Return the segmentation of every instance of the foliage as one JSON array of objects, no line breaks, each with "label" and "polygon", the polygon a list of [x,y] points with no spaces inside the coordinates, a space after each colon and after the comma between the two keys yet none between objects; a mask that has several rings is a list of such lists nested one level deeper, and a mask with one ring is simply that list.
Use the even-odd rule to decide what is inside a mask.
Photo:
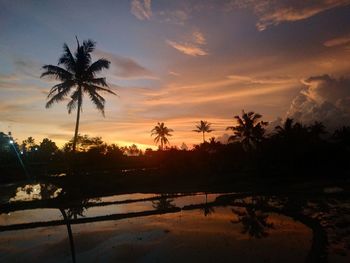
[{"label": "foliage", "polygon": [[234,117],[239,125],[235,126],[231,126],[227,127],[227,130],[232,130],[234,133],[234,135],[230,136],[229,140],[232,141],[239,140],[247,150],[252,150],[250,149],[255,148],[261,142],[264,137],[265,130],[264,127],[268,123],[263,121],[258,120],[261,119],[262,115],[252,112],[252,111],[247,113],[243,111],[241,117],[237,115]]},{"label": "foliage", "polygon": [[164,123],[163,122],[159,123],[158,121],[158,123],[151,131],[151,136],[155,136],[154,141],[157,143],[161,142],[160,143],[160,149],[163,150],[165,145],[170,143],[167,137],[169,137],[173,135],[169,133],[174,131],[173,130],[166,127]]},{"label": "foliage", "polygon": [[98,110],[104,115],[105,99],[98,92],[105,92],[116,95],[108,86],[105,78],[96,76],[104,69],[108,69],[110,64],[109,60],[103,59],[99,59],[93,63],[91,60],[91,54],[95,48],[95,43],[91,40],[84,41],[81,46],[77,38],[77,48],[74,54],[72,53],[67,44],[63,45],[64,52],[59,59],[58,66],[54,65],[44,65],[43,67],[44,71],[41,76],[42,77],[49,76],[61,82],[52,87],[48,95],[48,100],[46,104],[46,108],[50,108],[53,104],[64,100],[69,96],[69,101],[67,105],[68,113],[70,113],[77,108],[77,116],[75,132],[72,148],[73,151],[75,151],[77,140],[80,116],[82,109],[83,95],[87,94]]},{"label": "foliage", "polygon": [[211,128],[211,126],[212,124],[206,121],[201,120],[199,123],[199,124],[196,125],[196,129],[192,131],[200,133],[202,133],[203,137],[203,144],[205,141],[205,133],[209,133],[213,131]]}]

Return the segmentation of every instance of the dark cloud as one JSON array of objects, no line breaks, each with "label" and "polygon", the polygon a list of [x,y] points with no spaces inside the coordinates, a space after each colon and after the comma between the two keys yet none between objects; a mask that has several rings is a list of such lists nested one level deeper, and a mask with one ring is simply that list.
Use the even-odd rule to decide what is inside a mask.
[{"label": "dark cloud", "polygon": [[300,94],[296,97],[294,99],[287,114],[287,116],[307,124],[316,121],[322,121],[327,127],[334,128],[345,125],[350,125],[350,79],[346,78],[341,78],[337,79],[327,75],[311,77],[304,82],[305,88],[301,90]]},{"label": "dark cloud", "polygon": [[130,58],[125,57],[115,54],[99,50],[97,50],[94,54],[98,57],[102,57],[109,60],[111,63],[111,68],[112,72],[116,77],[125,78],[154,78],[154,74],[151,71],[144,67],[134,60]]}]

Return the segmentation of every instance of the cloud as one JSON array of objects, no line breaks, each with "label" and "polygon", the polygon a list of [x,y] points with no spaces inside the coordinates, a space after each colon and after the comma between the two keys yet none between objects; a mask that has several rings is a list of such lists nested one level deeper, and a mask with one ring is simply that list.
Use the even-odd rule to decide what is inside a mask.
[{"label": "cloud", "polygon": [[312,0],[308,1],[292,0],[277,1],[275,0],[234,0],[228,5],[229,9],[236,8],[234,7],[243,8],[248,8],[252,9],[254,13],[258,16],[258,21],[256,26],[259,31],[263,31],[268,27],[273,25],[277,25],[283,22],[291,22],[306,19],[325,11],[336,7],[345,6],[350,4],[350,0]]},{"label": "cloud", "polygon": [[275,79],[275,78],[262,77],[261,79],[244,76],[235,76],[231,75],[223,79],[219,79],[212,81],[207,81],[191,85],[170,85],[159,91],[144,91],[148,99],[145,101],[145,105],[152,106],[156,106],[165,105],[172,106],[189,104],[194,105],[209,103],[209,102],[224,103],[235,100],[249,99],[253,96],[261,96],[279,92],[295,88],[295,81],[288,78],[284,79],[284,81],[279,78]]},{"label": "cloud", "polygon": [[193,38],[194,42],[198,44],[203,45],[206,43],[206,40],[203,34],[199,31],[195,31],[194,33],[193,31]]},{"label": "cloud", "polygon": [[174,71],[169,71],[168,74],[173,76],[178,77],[180,76],[180,74]]},{"label": "cloud", "polygon": [[131,3],[131,13],[140,20],[150,20],[152,16],[151,1],[152,0],[132,0]]},{"label": "cloud", "polygon": [[350,44],[350,35],[346,35],[346,36],[339,37],[328,40],[323,43],[324,46],[329,47],[341,46],[345,45]]},{"label": "cloud", "polygon": [[99,50],[97,50],[94,54],[98,57],[102,57],[109,60],[111,63],[111,70],[114,75],[119,78],[155,78],[154,74],[148,69],[141,65],[133,59],[115,54]]},{"label": "cloud", "polygon": [[296,119],[296,120],[307,124],[316,121],[322,121],[327,127],[334,128],[341,126],[350,124],[350,79],[346,78],[342,78],[336,79],[327,75],[311,77],[304,81],[305,86],[294,99],[286,116]]},{"label": "cloud", "polygon": [[185,10],[182,10],[178,9],[176,10],[163,10],[159,12],[159,21],[177,25],[184,25],[187,21],[189,18],[189,12]]},{"label": "cloud", "polygon": [[186,43],[181,43],[169,40],[167,40],[166,43],[177,50],[187,55],[194,56],[201,56],[208,55],[208,54],[204,49],[199,46],[194,45],[196,44]]},{"label": "cloud", "polygon": [[194,56],[203,56],[208,55],[208,53],[204,48],[205,43],[206,45],[206,40],[203,34],[199,30],[195,30],[195,31],[190,34],[192,35],[186,36],[187,40],[184,42],[179,42],[170,40],[166,40],[166,43],[177,50],[187,55]]}]

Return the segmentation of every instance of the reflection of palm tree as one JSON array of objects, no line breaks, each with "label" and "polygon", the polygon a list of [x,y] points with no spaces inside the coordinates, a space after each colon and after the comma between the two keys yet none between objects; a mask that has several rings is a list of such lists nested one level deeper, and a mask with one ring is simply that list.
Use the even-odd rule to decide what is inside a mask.
[{"label": "reflection of palm tree", "polygon": [[152,200],[153,205],[153,209],[154,208],[157,210],[165,210],[170,209],[175,207],[174,203],[173,205],[172,202],[175,201],[166,194],[161,194],[159,200],[153,201]]},{"label": "reflection of palm tree", "polygon": [[256,238],[260,238],[268,236],[268,232],[265,230],[272,228],[273,224],[267,222],[268,216],[268,215],[260,211],[256,211],[255,208],[250,207],[246,207],[244,211],[236,209],[232,209],[233,213],[238,216],[238,220],[236,221],[230,221],[233,223],[242,223],[243,229],[242,228],[242,233],[246,234],[247,233],[252,237]]},{"label": "reflection of palm tree", "polygon": [[83,200],[75,201],[72,206],[67,209],[67,217],[70,219],[76,219],[79,217],[84,217],[84,212],[87,210],[88,206],[87,206],[90,199],[81,199]]},{"label": "reflection of palm tree", "polygon": [[75,251],[74,241],[72,232],[71,227],[70,220],[65,211],[63,208],[61,208],[59,209],[62,215],[67,228],[68,236],[69,238],[71,251],[72,261],[74,263],[76,262]]},{"label": "reflection of palm tree", "polygon": [[78,218],[78,216],[79,216],[83,217],[84,215],[85,210],[87,209],[87,205],[90,199],[84,199],[76,202],[75,201],[73,206],[68,208],[66,213],[65,208],[61,208],[59,209],[62,215],[67,228],[68,235],[70,243],[72,259],[73,263],[75,263],[76,262],[75,251],[73,235],[71,228],[71,223],[70,223],[72,219],[74,220]]},{"label": "reflection of palm tree", "polygon": [[162,151],[165,144],[169,143],[167,136],[171,136],[173,135],[169,133],[174,131],[173,130],[166,127],[164,123],[163,122],[161,123],[157,122],[159,123],[151,130],[151,136],[156,136],[154,139],[155,142],[158,143],[160,142],[160,148]]},{"label": "reflection of palm tree", "polygon": [[[62,82],[52,87],[48,96],[49,99],[46,105],[47,108],[51,107],[55,102],[63,101],[70,93],[70,100],[67,106],[69,114],[73,110],[77,108],[77,114],[74,139],[72,150],[75,152],[78,133],[80,116],[83,98],[83,94],[87,93],[92,101],[98,109],[104,114],[105,99],[97,92],[107,92],[112,94],[116,94],[108,88],[105,78],[97,78],[95,75],[104,69],[108,69],[110,62],[105,59],[100,59],[92,63],[91,62],[91,52],[93,52],[95,48],[95,43],[90,40],[84,41],[82,45],[80,45],[77,39],[77,49],[73,56],[67,44],[64,44],[64,54],[60,57],[58,65],[63,64],[64,68],[53,65],[47,65],[43,66],[44,71],[40,77],[51,76]],[[73,87],[77,88],[72,91]]]},{"label": "reflection of palm tree", "polygon": [[232,130],[234,133],[234,135],[230,136],[229,140],[235,140],[237,139],[241,141],[246,149],[251,149],[251,147],[255,147],[257,143],[261,142],[263,138],[265,131],[266,130],[262,127],[267,125],[267,122],[259,121],[259,119],[263,116],[257,113],[251,112],[245,113],[247,112],[242,111],[242,117],[238,116],[238,115],[234,117],[239,124],[236,126],[232,126],[225,128],[228,130]]},{"label": "reflection of palm tree", "polygon": [[202,133],[203,137],[203,144],[205,141],[205,133],[209,133],[213,131],[214,130],[210,129],[211,123],[210,123],[206,121],[201,120],[197,126],[196,124],[196,129],[192,131],[200,133]]},{"label": "reflection of palm tree", "polygon": [[204,216],[207,216],[215,212],[214,208],[213,207],[213,206],[208,205],[207,198],[207,193],[205,193],[205,204],[203,208],[202,208]]}]

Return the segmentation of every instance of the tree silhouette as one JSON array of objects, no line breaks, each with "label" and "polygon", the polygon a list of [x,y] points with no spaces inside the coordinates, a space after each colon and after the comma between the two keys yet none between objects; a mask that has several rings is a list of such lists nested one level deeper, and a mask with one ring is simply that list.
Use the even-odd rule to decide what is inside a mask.
[{"label": "tree silhouette", "polygon": [[152,205],[154,209],[159,210],[165,210],[170,209],[175,207],[175,205],[171,203],[174,201],[172,198],[170,198],[168,194],[161,194],[159,197],[159,199],[155,201],[152,201],[153,204]]},{"label": "tree silhouette", "polygon": [[59,60],[58,65],[63,65],[63,67],[52,65],[44,65],[43,68],[45,70],[40,77],[50,76],[61,82],[53,86],[48,95],[48,100],[46,104],[46,108],[51,107],[55,102],[59,102],[65,100],[67,96],[70,96],[70,100],[67,105],[68,113],[70,114],[72,110],[77,109],[77,113],[74,138],[72,150],[75,151],[79,127],[80,114],[82,107],[83,97],[84,93],[88,94],[91,100],[98,110],[104,115],[105,99],[97,92],[107,92],[115,95],[115,93],[109,89],[105,78],[96,77],[97,73],[109,68],[110,62],[105,59],[99,59],[91,64],[91,54],[95,48],[95,43],[91,40],[84,41],[81,46],[77,38],[77,47],[76,51],[73,55],[66,43],[63,46],[64,51]]},{"label": "tree silhouette", "polygon": [[282,137],[288,136],[288,134],[292,133],[294,125],[294,120],[290,118],[287,118],[284,123],[283,126],[279,126],[281,125],[275,127],[276,133]]},{"label": "tree silhouette", "polygon": [[314,127],[313,125],[309,128],[305,126],[298,122],[294,122],[294,120],[290,118],[287,118],[284,123],[283,126],[276,126],[275,128],[276,134],[275,132],[275,137],[277,136],[278,138],[283,139],[283,143],[288,144],[293,144],[293,145],[302,143],[302,144],[307,141],[309,141],[310,136],[309,131],[310,129],[310,134],[312,129],[312,135],[319,137],[324,131],[323,125],[320,123],[316,122]]},{"label": "tree silhouette", "polygon": [[316,121],[311,125],[309,127],[309,132],[311,137],[314,141],[318,141],[321,140],[322,135],[327,134],[325,126],[320,122]]},{"label": "tree silhouette", "polygon": [[230,126],[225,129],[228,130],[232,130],[235,134],[229,137],[229,141],[238,140],[242,143],[245,148],[249,150],[253,147],[256,147],[257,143],[261,142],[263,138],[265,131],[263,127],[267,125],[267,122],[259,121],[262,115],[252,112],[245,113],[243,109],[242,113],[242,117],[238,116],[238,115],[234,117],[239,125],[235,126]]},{"label": "tree silhouette", "polygon": [[161,123],[157,122],[159,123],[151,130],[151,136],[156,136],[154,139],[155,142],[158,143],[160,142],[160,149],[163,150],[164,145],[168,144],[169,143],[168,136],[172,136],[173,135],[169,133],[174,131],[173,130],[166,127],[164,123],[163,122]]},{"label": "tree silhouette", "polygon": [[47,138],[44,138],[40,144],[39,148],[40,152],[49,155],[51,155],[57,151],[58,151],[58,147],[57,147],[56,143],[51,140]]},{"label": "tree silhouette", "polygon": [[196,129],[192,131],[200,133],[202,133],[203,137],[203,144],[205,141],[205,133],[209,133],[213,131],[214,130],[210,129],[211,123],[210,123],[206,121],[201,120],[197,126],[196,124]]},{"label": "tree silhouette", "polygon": [[35,142],[35,139],[34,138],[30,136],[31,137],[29,137],[25,140],[23,140],[22,145],[22,147],[21,147],[23,151],[33,151],[37,146]]}]

